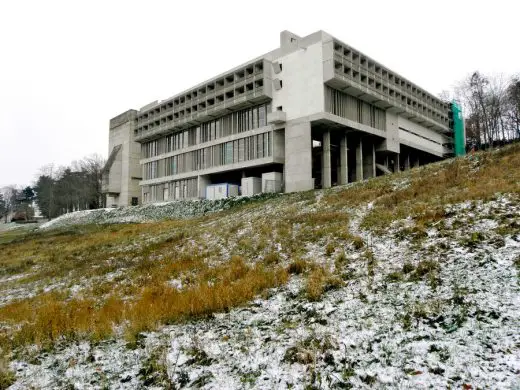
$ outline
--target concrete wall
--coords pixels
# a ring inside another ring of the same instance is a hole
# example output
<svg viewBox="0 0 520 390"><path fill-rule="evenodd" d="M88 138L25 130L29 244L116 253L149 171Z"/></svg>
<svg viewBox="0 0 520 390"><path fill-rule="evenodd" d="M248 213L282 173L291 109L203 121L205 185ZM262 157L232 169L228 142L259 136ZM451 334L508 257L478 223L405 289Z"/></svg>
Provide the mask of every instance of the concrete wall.
<svg viewBox="0 0 520 390"><path fill-rule="evenodd" d="M323 68L322 61L322 43L318 42L305 48L301 48L277 59L282 66L282 72L272 75L273 79L279 78L282 82L282 88L278 90L273 89L272 109L276 110L278 106L282 106L286 116L287 121L298 118L325 111L324 110Z"/></svg>
<svg viewBox="0 0 520 390"><path fill-rule="evenodd" d="M442 145L448 141L447 137L433 130L429 129L398 115L399 138L401 143L418 149L423 150L441 157L443 156L444 149Z"/></svg>
<svg viewBox="0 0 520 390"><path fill-rule="evenodd" d="M123 145L110 169L109 178L109 189L119 188L119 196L107 198L107 207L112 205L123 206L131 204L132 197L137 197L140 204L141 192L139 185L139 179L141 176L141 169L139 164L140 154L140 144L134 141L135 118L136 110L129 110L111 120L109 132L109 154L116 145ZM109 205L108 202L113 203Z"/></svg>
<svg viewBox="0 0 520 390"><path fill-rule="evenodd" d="M312 176L312 148L311 125L308 121L288 123L285 134L285 150L286 154L284 175L285 189L286 192L291 192L309 190L314 188Z"/></svg>
<svg viewBox="0 0 520 390"><path fill-rule="evenodd" d="M399 130L398 125L399 121L398 116L394 113L387 111L386 114L386 127L385 125L386 136L385 140L378 145L376 145L376 151L382 151L389 152L400 153Z"/></svg>

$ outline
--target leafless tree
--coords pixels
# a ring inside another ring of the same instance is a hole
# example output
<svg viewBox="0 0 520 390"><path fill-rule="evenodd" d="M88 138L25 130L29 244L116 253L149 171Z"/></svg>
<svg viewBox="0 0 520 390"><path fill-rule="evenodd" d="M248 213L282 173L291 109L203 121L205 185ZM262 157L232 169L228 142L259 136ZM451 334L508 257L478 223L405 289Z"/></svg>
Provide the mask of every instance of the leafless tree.
<svg viewBox="0 0 520 390"><path fill-rule="evenodd" d="M507 78L503 75L486 76L476 71L459 83L455 91L456 97L462 102L466 118L466 134L468 139L480 145L491 147L497 142L508 142L514 139L520 138L518 122L519 118L518 112L520 96L520 82L516 79Z"/></svg>

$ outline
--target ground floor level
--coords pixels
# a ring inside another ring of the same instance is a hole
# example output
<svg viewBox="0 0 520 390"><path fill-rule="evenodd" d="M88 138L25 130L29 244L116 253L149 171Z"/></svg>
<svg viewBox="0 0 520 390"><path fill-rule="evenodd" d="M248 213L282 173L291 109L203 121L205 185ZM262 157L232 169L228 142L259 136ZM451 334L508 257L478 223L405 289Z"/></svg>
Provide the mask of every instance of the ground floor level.
<svg viewBox="0 0 520 390"><path fill-rule="evenodd" d="M332 187L400 171L405 170L442 159L445 155L446 145L432 143L425 137L410 138L409 132L405 133L408 138L399 138L399 133L391 134L383 130L368 128L362 129L322 118L314 121L310 120L289 123L284 126L272 129L274 136L269 137L268 155L247 161L240 160L239 143L237 150L237 161L231 160L229 164L206 170L193 171L186 174L166 178L153 182L144 182L141 186L143 203L188 199L217 199L221 197L241 195L252 195L264 192L290 192Z"/></svg>

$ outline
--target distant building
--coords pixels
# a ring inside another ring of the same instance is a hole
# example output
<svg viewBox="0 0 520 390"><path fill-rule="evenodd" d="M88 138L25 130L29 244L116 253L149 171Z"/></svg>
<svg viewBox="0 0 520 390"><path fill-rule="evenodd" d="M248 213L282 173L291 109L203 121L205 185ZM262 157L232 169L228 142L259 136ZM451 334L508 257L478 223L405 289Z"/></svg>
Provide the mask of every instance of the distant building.
<svg viewBox="0 0 520 390"><path fill-rule="evenodd" d="M222 183L241 185L252 178L262 186L248 186L263 191L282 190L289 192L343 184L405 169L453 155L452 105L438 98L357 50L321 30L303 38L284 30L280 36L280 47L270 52L165 100L153 102L136 111L131 110L111 120L109 143L110 155L105 169L107 205L127 205L136 199L145 203L167 200L206 197L208 186Z"/></svg>

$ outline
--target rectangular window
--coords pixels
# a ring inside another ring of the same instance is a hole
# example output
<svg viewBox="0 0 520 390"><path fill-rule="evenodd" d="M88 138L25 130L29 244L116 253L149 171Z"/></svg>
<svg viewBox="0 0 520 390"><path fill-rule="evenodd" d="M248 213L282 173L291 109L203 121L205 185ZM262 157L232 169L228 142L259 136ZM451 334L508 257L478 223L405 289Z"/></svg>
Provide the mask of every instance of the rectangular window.
<svg viewBox="0 0 520 390"><path fill-rule="evenodd" d="M225 153L224 164L229 164L233 163L233 143L231 142L227 142L225 145Z"/></svg>
<svg viewBox="0 0 520 390"><path fill-rule="evenodd" d="M266 125L266 107L264 106L260 106L258 110L259 127L267 126Z"/></svg>

